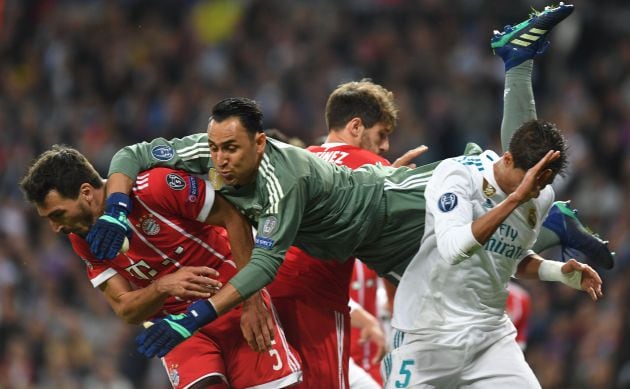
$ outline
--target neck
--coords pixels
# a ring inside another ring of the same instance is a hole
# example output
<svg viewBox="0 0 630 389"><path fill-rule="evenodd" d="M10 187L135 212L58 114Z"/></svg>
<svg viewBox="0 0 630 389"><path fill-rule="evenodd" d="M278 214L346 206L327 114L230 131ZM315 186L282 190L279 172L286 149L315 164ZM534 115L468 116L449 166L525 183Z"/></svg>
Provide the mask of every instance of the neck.
<svg viewBox="0 0 630 389"><path fill-rule="evenodd" d="M506 167L505 167L503 158L501 158L493 164L493 171L495 180L500 189L506 194L510 194L513 190L509 184L505 179L505 171Z"/></svg>
<svg viewBox="0 0 630 389"><path fill-rule="evenodd" d="M353 142L355 138L349 135L343 131L339 131L331 130L325 142L328 143L343 143L354 146L358 146Z"/></svg>

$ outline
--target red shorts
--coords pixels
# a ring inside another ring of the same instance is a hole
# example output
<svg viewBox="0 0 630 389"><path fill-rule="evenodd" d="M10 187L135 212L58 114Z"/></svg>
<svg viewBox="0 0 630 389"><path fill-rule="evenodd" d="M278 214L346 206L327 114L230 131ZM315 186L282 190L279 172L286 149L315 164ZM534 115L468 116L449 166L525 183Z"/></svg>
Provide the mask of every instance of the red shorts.
<svg viewBox="0 0 630 389"><path fill-rule="evenodd" d="M350 324L349 307L343 312L328 308L322 301L305 301L299 298L279 298L274 297L273 301L283 326L288 342L296 348L302 357L302 369L304 373L303 383L294 387L304 389L344 389L349 387L348 378L348 371L350 340Z"/></svg>
<svg viewBox="0 0 630 389"><path fill-rule="evenodd" d="M200 381L214 377L214 382L228 382L231 388L245 388L266 384L268 388L281 388L298 382L302 379L301 361L294 349L288 345L281 327L276 322L275 335L275 344L272 349L264 353L259 353L252 350L243 337L240 327L241 305L210 323L171 351L162 359L173 388L186 388ZM264 298L269 306L268 298Z"/></svg>

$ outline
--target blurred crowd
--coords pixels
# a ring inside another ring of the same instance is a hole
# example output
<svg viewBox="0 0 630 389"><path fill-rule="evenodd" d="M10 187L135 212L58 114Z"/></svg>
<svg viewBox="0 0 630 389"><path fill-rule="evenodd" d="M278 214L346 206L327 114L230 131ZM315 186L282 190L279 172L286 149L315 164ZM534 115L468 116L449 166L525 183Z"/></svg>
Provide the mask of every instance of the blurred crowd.
<svg viewBox="0 0 630 389"><path fill-rule="evenodd" d="M503 64L488 47L492 30L523 20L532 6L541 9L547 4L541 1L439 0L320 0L211 1L91 0L1 0L0 13L0 388L166 388L169 381L159 365L136 356L132 341L136 329L119 322L99 292L91 287L81 260L73 254L65 237L55 236L23 199L17 184L34 156L58 142L79 148L105 176L111 155L121 146L159 136L174 137L205 131L210 107L221 98L240 95L256 99L263 106L265 124L311 144L327 133L323 112L327 96L338 84L367 77L395 92L401 115L388 156L392 160L414 145L427 144L431 150L416 162L421 163L459 154L469 139L497 151L503 91ZM534 85L539 117L557 123L570 142L571 167L569 175L555 184L558 199L572 199L581 219L608 239L618 258L614 270L598 269L604 280L605 299L597 303L567 287L538 282L521 282L531 293L533 308L526 356L544 388L630 388L630 283L623 281L630 276L630 70L630 7L626 0L576 1L576 11L552 33L550 50L535 62ZM552 259L567 256L558 250L547 253Z"/></svg>

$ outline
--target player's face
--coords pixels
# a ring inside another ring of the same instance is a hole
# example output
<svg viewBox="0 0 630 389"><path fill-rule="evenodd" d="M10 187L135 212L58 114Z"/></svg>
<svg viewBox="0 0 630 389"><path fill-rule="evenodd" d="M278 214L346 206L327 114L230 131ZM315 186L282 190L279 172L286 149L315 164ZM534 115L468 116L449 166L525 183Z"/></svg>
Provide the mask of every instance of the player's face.
<svg viewBox="0 0 630 389"><path fill-rule="evenodd" d="M85 236L94 222L95 218L88 205L80 194L77 199L71 199L64 197L56 190L52 190L47 195L44 200L43 204L37 205L37 212L42 217L48 219L51 227L54 232L62 232L66 234L73 233L83 236Z"/></svg>
<svg viewBox="0 0 630 389"><path fill-rule="evenodd" d="M224 183L231 186L240 185L244 185L254 181L260 160L264 151L266 140L264 133L259 133L252 136L248 132L237 117L230 117L221 122L211 121L208 127L208 135L211 157L216 170L221 177Z"/></svg>
<svg viewBox="0 0 630 389"><path fill-rule="evenodd" d="M393 129L381 123L378 123L369 128L365 128L361 134L359 142L359 147L370 151L378 155L381 155L389 150L389 136Z"/></svg>

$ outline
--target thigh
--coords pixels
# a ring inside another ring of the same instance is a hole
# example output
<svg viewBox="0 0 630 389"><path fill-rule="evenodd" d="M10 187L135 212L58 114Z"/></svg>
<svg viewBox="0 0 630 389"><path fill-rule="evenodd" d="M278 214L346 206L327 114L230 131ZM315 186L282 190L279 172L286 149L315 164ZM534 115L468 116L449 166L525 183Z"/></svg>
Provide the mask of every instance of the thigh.
<svg viewBox="0 0 630 389"><path fill-rule="evenodd" d="M297 350L302 358L304 376L303 383L295 387L302 389L307 388L317 389L326 388L334 389L348 387L348 367L350 340L350 334L349 311L342 312L327 308L325 302L321 301L313 302L292 298L274 298L274 303L288 340Z"/></svg>
<svg viewBox="0 0 630 389"><path fill-rule="evenodd" d="M209 385L216 384L227 383L226 370L219 347L213 340L198 331L190 338L180 344L162 358L162 362L165 368L172 387L177 389L181 388L185 388L195 383L204 382Z"/></svg>
<svg viewBox="0 0 630 389"><path fill-rule="evenodd" d="M394 331L394 349L382 361L382 374L385 381L385 388L397 389L404 388L456 388L465 358L465 351L460 347L438 344L422 340L412 334L406 334L399 331Z"/></svg>
<svg viewBox="0 0 630 389"><path fill-rule="evenodd" d="M289 345L279 324L272 305L268 305L274 314L275 334L274 343L271 350L261 353L253 351L246 342L241 332L240 325L240 309L231 311L209 326L204 327L203 331L209 334L218 345L223 354L227 380L233 388L246 388L254 386L263 385L268 388L278 388L288 386L299 382L302 377L301 359L293 347Z"/></svg>
<svg viewBox="0 0 630 389"><path fill-rule="evenodd" d="M513 336L507 336L496 342L472 361L462 374L462 388L500 388L521 389L540 388L538 381L530 367L525 360L523 353L515 340Z"/></svg>
<svg viewBox="0 0 630 389"><path fill-rule="evenodd" d="M349 389L380 389L383 387L377 382L376 382L368 372L356 364L352 358L349 359Z"/></svg>

